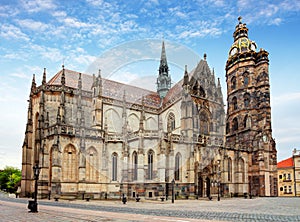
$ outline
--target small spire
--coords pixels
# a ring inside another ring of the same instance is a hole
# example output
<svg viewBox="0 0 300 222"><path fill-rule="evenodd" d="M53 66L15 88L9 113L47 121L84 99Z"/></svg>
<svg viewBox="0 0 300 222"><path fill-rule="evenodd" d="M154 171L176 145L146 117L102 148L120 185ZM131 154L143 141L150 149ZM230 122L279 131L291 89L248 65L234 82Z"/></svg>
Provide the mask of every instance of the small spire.
<svg viewBox="0 0 300 222"><path fill-rule="evenodd" d="M35 75L36 74L33 74L32 83L31 90L35 89L36 88Z"/></svg>
<svg viewBox="0 0 300 222"><path fill-rule="evenodd" d="M203 57L206 62L207 55L205 52Z"/></svg>
<svg viewBox="0 0 300 222"><path fill-rule="evenodd" d="M98 78L101 78L101 69L99 69L98 72Z"/></svg>
<svg viewBox="0 0 300 222"><path fill-rule="evenodd" d="M62 70L61 83L63 85L65 85L65 72L64 65L62 65Z"/></svg>
<svg viewBox="0 0 300 222"><path fill-rule="evenodd" d="M185 65L184 79L183 84L184 85L188 85L189 77L188 76L187 65Z"/></svg>
<svg viewBox="0 0 300 222"><path fill-rule="evenodd" d="M218 83L217 87L221 87L220 78L218 76L218 82L217 85Z"/></svg>
<svg viewBox="0 0 300 222"><path fill-rule="evenodd" d="M44 68L43 77L42 81L42 85L45 85L46 83L46 68Z"/></svg>
<svg viewBox="0 0 300 222"><path fill-rule="evenodd" d="M79 73L78 84L78 89L82 89L82 84L81 73Z"/></svg>

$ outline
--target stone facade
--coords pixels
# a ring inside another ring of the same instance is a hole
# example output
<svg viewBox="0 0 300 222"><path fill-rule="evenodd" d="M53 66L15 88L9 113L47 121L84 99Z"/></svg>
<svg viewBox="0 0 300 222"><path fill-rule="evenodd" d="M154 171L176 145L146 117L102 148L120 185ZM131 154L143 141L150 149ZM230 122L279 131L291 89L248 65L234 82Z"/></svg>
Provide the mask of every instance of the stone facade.
<svg viewBox="0 0 300 222"><path fill-rule="evenodd" d="M276 154L275 143L272 137L269 98L268 60L266 51L237 52L235 56L230 56L226 64L228 95L228 114L226 118L220 81L215 79L215 73L209 68L205 56L192 71L188 72L186 67L182 79L172 87L167 62L165 47L163 42L159 71L157 92L151 91L102 78L100 71L97 77L72 71L64 68L48 81L44 69L42 84L37 86L33 77L29 100L27 124L22 152L22 195L26 196L34 191L32 166L38 163L41 169L38 193L41 197L52 195L80 197L87 194L95 198L119 198L123 193L130 197L140 196L147 198L156 198L167 195L171 196L172 181L175 181L175 194L179 197L209 197L218 193L224 195L250 193L263 196L276 196L275 188L276 172ZM249 101L251 108L236 109L232 107L234 96L240 108L246 91L254 99ZM242 76L246 71L250 81L247 87L242 86ZM230 87L233 75L237 78L236 90ZM244 128L241 119L247 114L250 119L246 121L247 128ZM246 25L238 24L235 33ZM239 122L237 129L233 124L236 118ZM225 132L225 124L230 131Z"/></svg>

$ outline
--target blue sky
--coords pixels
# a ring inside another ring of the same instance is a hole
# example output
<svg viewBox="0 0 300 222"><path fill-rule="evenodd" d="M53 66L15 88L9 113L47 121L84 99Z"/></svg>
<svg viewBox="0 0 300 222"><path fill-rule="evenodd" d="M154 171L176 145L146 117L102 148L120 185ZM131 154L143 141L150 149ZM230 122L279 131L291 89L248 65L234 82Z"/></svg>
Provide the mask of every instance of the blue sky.
<svg viewBox="0 0 300 222"><path fill-rule="evenodd" d="M93 73L100 67L104 76L110 78L128 83L137 84L149 79L156 79L162 37L165 40L168 60L171 65L171 73L174 84L182 77L184 64L188 64L188 70L192 69L206 52L208 64L214 69L216 76L220 78L225 96L226 89L224 68L233 39L232 35L237 21L237 17L241 15L249 30L249 38L257 43L258 47L266 49L270 54L271 95L273 136L277 142L278 160L291 157L293 147L300 149L300 97L299 76L300 64L299 60L300 44L300 1L296 0L241 0L237 1L215 0L182 1L138 0L127 1L83 0L0 0L0 100L1 104L0 115L0 169L7 165L21 168L21 147L23 142L27 115L27 104L32 74L36 74L37 83L41 82L43 67L47 68L47 80L61 69L63 62L66 68L82 72Z"/></svg>

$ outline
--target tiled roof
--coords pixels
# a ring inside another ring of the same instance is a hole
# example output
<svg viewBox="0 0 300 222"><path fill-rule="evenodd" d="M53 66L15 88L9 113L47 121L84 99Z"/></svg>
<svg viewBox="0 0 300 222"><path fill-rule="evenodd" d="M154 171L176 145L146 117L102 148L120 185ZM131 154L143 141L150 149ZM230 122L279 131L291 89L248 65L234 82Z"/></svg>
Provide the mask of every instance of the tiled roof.
<svg viewBox="0 0 300 222"><path fill-rule="evenodd" d="M144 105L159 108L160 106L160 98L157 92L155 92L137 87L125 84L107 79L102 78L103 92L103 96L108 97L114 99L122 100L125 90L126 97L126 101L129 102L140 104L142 103L142 97L144 97ZM65 74L66 86L74 88L78 88L79 72L73 71L72 70L64 69ZM91 75L81 73L82 83L82 90L90 91L93 83L93 76ZM61 77L63 70L61 70L47 83L50 85L61 85Z"/></svg>
<svg viewBox="0 0 300 222"><path fill-rule="evenodd" d="M290 158L283 160L277 163L277 168L287 168L292 167L294 166L293 159L291 156Z"/></svg>

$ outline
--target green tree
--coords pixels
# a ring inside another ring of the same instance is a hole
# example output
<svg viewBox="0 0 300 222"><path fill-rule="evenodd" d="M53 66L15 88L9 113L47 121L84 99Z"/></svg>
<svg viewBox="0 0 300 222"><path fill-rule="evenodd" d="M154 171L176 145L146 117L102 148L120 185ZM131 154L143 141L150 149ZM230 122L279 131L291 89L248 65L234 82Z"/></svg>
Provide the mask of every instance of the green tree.
<svg viewBox="0 0 300 222"><path fill-rule="evenodd" d="M9 192L12 193L16 192L18 186L21 180L21 171L17 168L6 166L4 170L0 171L0 186L1 190L5 190L4 189Z"/></svg>

